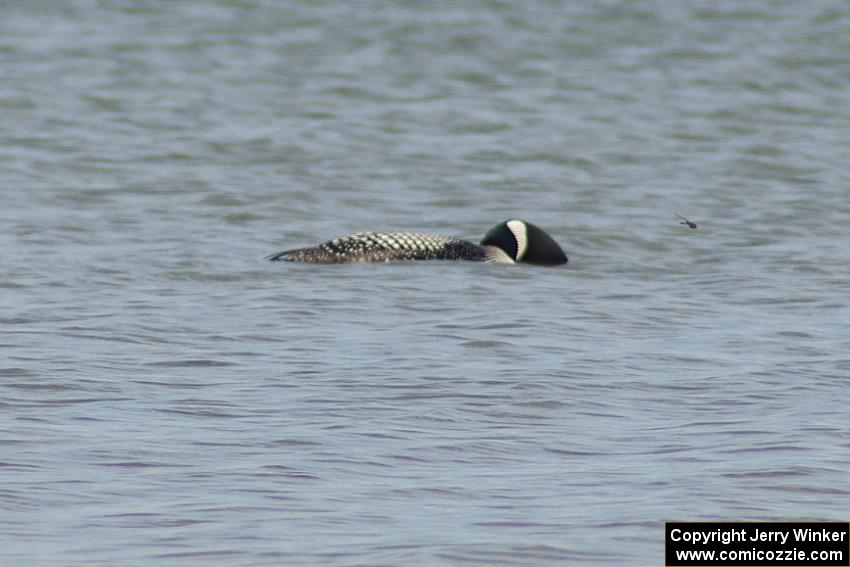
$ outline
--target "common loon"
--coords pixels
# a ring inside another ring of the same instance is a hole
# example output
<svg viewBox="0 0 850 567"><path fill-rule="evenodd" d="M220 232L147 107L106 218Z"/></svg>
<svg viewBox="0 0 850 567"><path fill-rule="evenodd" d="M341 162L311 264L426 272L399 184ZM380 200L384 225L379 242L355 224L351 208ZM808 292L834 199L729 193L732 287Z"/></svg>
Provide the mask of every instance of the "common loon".
<svg viewBox="0 0 850 567"><path fill-rule="evenodd" d="M266 258L272 261L292 261L322 264L401 261L406 260L447 260L480 261L506 264L525 263L541 265L564 265L569 260L559 245L544 231L535 225L519 219L510 219L495 226L489 230L479 244L452 237L409 232L361 233L328 241L313 247L283 251Z"/></svg>

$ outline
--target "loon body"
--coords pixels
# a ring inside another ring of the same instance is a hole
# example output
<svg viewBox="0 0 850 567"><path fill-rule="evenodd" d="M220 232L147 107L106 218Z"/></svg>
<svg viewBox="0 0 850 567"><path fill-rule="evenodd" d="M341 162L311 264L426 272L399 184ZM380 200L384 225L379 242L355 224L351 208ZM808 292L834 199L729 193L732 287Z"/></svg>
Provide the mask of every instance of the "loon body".
<svg viewBox="0 0 850 567"><path fill-rule="evenodd" d="M545 231L526 221L513 219L502 222L490 229L479 244L453 237L409 232L361 233L328 241L313 247L283 251L267 258L272 261L292 261L323 264L417 260L481 261L507 264L524 263L543 265L559 265L567 263L567 257L561 248Z"/></svg>

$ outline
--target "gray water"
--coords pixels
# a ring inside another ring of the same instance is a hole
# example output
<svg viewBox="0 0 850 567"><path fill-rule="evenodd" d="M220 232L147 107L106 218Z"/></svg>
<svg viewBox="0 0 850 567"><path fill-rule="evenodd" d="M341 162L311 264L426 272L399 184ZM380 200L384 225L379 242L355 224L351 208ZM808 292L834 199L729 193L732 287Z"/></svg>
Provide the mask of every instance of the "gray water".
<svg viewBox="0 0 850 567"><path fill-rule="evenodd" d="M0 562L4 565L662 565L664 520L850 520L850 312L850 64L850 3L838 1L452 2L105 2L81 1L0 4L0 326ZM312 266L264 262L266 254L364 230L413 230L478 239L494 223L522 217L548 230L571 256L563 268L453 263ZM695 231L677 223L676 211L700 224Z"/></svg>

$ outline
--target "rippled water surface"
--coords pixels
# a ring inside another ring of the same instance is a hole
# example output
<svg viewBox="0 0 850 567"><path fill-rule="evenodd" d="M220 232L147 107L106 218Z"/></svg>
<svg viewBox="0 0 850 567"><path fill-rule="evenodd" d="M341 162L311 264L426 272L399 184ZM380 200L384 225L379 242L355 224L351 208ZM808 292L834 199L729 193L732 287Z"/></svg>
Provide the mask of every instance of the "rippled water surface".
<svg viewBox="0 0 850 567"><path fill-rule="evenodd" d="M39 565L661 565L663 520L850 520L850 329L850 168L850 5L843 1L703 2L270 2L31 2L0 5L0 330L0 563ZM317 267L265 262L264 255L362 230L405 229L477 238L498 221L519 216L546 228L567 250L571 263L562 269L436 262ZM677 211L700 224L695 231L678 224Z"/></svg>

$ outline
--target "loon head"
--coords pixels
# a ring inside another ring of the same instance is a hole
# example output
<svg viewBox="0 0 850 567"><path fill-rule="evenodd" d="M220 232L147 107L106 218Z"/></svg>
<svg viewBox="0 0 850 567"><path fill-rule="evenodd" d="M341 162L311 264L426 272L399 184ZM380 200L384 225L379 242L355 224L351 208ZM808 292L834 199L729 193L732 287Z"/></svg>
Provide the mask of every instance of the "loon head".
<svg viewBox="0 0 850 567"><path fill-rule="evenodd" d="M525 263L541 265L559 265L566 264L568 259L561 247L544 231L535 225L519 219L510 219L495 226L486 233L480 244L486 248L489 261L500 263Z"/></svg>

